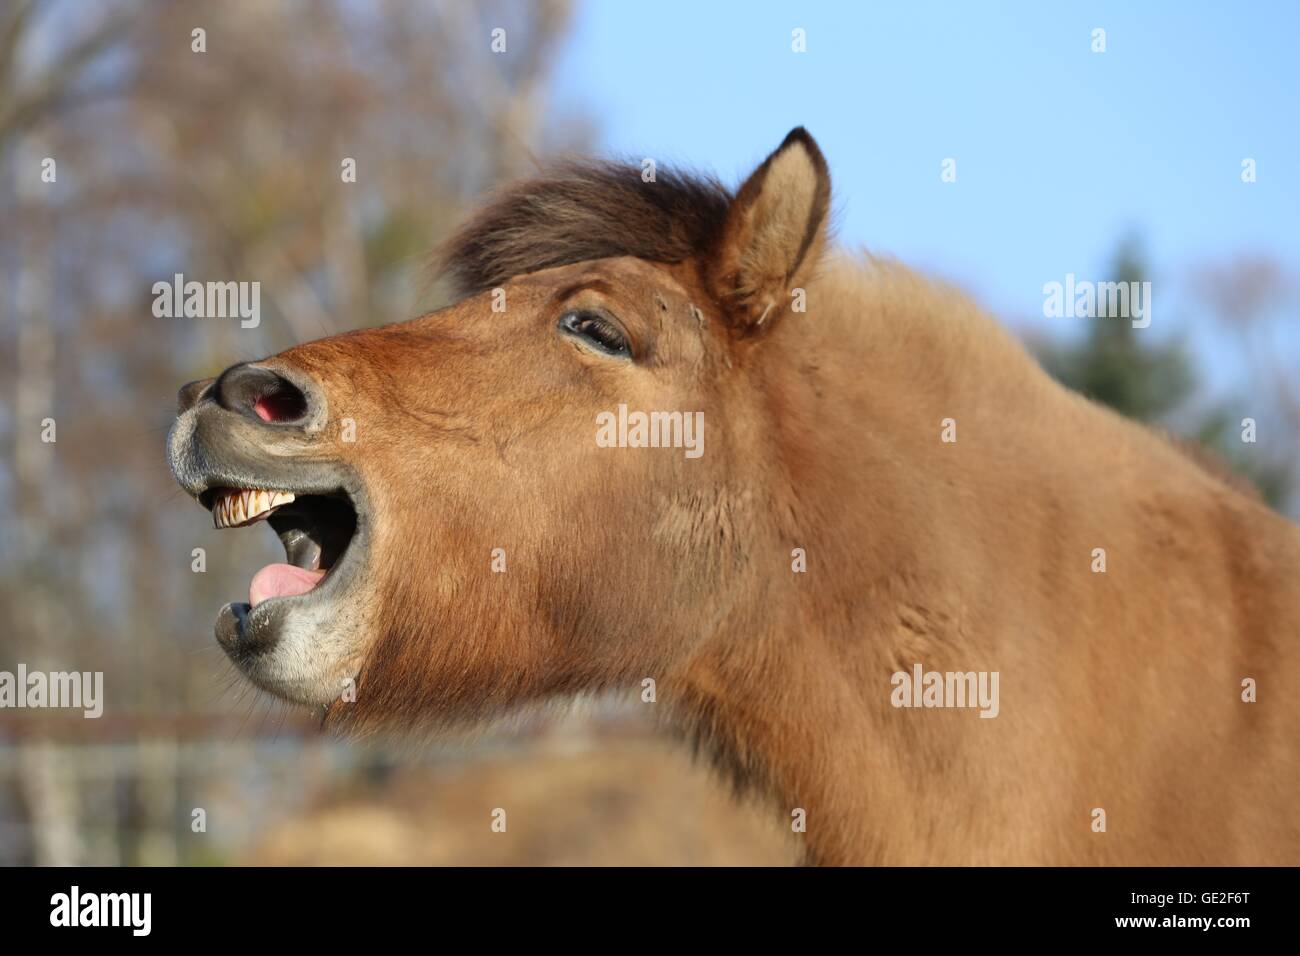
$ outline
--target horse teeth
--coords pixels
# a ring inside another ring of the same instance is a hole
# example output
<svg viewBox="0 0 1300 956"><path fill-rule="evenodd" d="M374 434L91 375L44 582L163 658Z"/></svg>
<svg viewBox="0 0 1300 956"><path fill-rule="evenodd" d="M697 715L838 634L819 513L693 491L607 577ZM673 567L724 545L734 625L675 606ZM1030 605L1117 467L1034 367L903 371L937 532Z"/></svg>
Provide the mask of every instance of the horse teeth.
<svg viewBox="0 0 1300 956"><path fill-rule="evenodd" d="M266 516L276 509L295 500L295 494L288 492L254 489L242 489L238 490L224 490L218 493L212 505L212 513L215 527L219 529L247 524Z"/></svg>

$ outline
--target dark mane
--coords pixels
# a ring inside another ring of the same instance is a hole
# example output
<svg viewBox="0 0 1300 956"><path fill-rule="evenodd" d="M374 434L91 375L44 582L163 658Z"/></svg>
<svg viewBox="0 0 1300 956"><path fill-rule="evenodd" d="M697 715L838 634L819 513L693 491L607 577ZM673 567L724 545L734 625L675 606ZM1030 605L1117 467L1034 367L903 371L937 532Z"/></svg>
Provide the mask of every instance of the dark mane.
<svg viewBox="0 0 1300 956"><path fill-rule="evenodd" d="M654 182L643 182L641 166L626 162L572 160L548 167L539 177L505 186L437 251L434 266L452 280L457 297L471 295L500 286L513 276L571 263L609 257L630 256L656 262L679 262L709 249L723 225L732 193L714 178L658 169Z"/></svg>

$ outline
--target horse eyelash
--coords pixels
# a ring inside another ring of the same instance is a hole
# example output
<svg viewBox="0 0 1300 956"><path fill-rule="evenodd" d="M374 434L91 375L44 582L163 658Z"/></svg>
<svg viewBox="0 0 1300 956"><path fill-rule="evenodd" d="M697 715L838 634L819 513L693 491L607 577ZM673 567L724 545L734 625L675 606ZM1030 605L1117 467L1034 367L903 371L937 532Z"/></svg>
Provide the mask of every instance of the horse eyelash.
<svg viewBox="0 0 1300 956"><path fill-rule="evenodd" d="M570 315L576 315L571 324L562 319L568 331L574 334L582 334L582 326L590 324L608 333L609 338L617 340L618 348L608 345L602 337L595 335L591 336L597 343L611 353L625 352L631 358L633 351L630 338L618 324L596 313L576 309L575 312L566 314L565 320Z"/></svg>

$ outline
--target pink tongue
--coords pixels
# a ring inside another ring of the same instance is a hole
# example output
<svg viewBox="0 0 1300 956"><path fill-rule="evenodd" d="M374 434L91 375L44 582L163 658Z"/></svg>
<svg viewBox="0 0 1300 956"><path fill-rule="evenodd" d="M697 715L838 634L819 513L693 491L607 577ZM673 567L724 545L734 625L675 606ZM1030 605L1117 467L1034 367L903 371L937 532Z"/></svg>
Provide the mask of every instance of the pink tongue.
<svg viewBox="0 0 1300 956"><path fill-rule="evenodd" d="M254 607L265 600L274 597L299 595L310 591L325 575L325 570L309 570L282 563L267 565L257 572L250 585L249 604Z"/></svg>

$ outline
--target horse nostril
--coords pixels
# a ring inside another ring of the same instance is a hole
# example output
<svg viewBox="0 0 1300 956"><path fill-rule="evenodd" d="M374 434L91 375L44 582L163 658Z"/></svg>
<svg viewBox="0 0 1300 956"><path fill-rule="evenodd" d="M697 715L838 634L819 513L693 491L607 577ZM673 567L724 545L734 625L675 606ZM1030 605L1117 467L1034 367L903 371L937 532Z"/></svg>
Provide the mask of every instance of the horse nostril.
<svg viewBox="0 0 1300 956"><path fill-rule="evenodd" d="M245 364L228 368L216 381L215 394L217 403L224 408L272 424L297 424L307 417L309 409L308 399L298 387L286 378L269 369Z"/></svg>
<svg viewBox="0 0 1300 956"><path fill-rule="evenodd" d="M261 420L271 422L297 421L305 415L305 400L295 387L293 394L282 392L275 392L259 397L252 408Z"/></svg>

